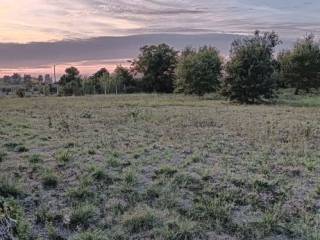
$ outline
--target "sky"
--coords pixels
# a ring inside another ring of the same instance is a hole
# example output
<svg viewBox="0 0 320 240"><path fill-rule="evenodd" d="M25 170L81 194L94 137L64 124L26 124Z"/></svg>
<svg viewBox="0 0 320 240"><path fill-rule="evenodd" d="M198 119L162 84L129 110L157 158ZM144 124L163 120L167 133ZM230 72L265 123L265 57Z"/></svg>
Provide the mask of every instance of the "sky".
<svg viewBox="0 0 320 240"><path fill-rule="evenodd" d="M26 49L33 42L42 42L54 44L58 42L73 42L90 41L102 37L119 37L125 39L133 35L141 37L152 34L166 34L170 38L176 34L185 34L201 36L208 34L221 34L229 38L230 34L239 34L243 35L251 33L256 29L268 31L275 30L285 39L295 39L311 32L320 36L320 0L314 0L185 0L0 0L0 50L4 48L8 54L18 46L11 43L24 44ZM0 54L0 75L7 71L25 71L29 68L36 68L43 69L44 66L36 65L34 61L29 65L25 63L18 64L20 60L30 58L30 54L25 56L23 50L15 64L3 61L9 56ZM71 56L66 56L54 64L70 64L79 62L80 66L89 61L100 61L104 59L88 59L84 56L78 59ZM119 59L108 55L107 60L113 59L113 66ZM131 52L126 55L121 55L121 59L133 57ZM194 38L190 45L198 43ZM213 38L209 43L215 43ZM104 38L106 42L110 38Z"/></svg>

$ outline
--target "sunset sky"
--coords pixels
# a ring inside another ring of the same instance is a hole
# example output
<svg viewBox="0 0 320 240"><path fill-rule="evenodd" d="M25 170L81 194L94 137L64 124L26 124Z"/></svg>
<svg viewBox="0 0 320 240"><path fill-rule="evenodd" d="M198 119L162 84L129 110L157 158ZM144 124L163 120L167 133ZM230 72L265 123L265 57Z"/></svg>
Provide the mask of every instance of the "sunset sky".
<svg viewBox="0 0 320 240"><path fill-rule="evenodd" d="M19 60L30 58L30 54L25 56L23 50L16 64L5 62L7 55L1 55L1 50L5 49L6 54L18 46L7 43L23 43L26 49L31 42L65 42L71 40L75 42L98 37L119 36L125 38L130 35L161 34L183 34L200 35L212 33L225 34L247 34L252 32L256 29L267 30L274 30L286 39L295 39L304 36L308 31L320 36L320 0L314 0L191 0L51 0L0 0L0 74L11 71L30 71L37 68L41 70L51 64L69 64L79 61L83 65L83 61L102 61L101 56L97 59L88 59L84 56L77 58L70 56L61 58L62 63L57 57L52 63L47 62L42 66L37 62L19 64ZM113 58L113 66L119 57L105 56L108 61ZM130 52L126 57L124 53L120 58L131 58ZM135 42L134 47L139 43Z"/></svg>

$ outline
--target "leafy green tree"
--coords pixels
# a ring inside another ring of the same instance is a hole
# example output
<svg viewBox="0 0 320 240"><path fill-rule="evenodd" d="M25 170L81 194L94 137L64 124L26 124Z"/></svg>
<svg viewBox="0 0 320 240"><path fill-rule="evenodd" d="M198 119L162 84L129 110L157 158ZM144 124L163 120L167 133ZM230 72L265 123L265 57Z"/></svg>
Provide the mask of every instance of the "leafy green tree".
<svg viewBox="0 0 320 240"><path fill-rule="evenodd" d="M70 67L65 70L65 74L60 78L59 85L62 87L60 93L63 93L61 94L69 96L72 95L80 95L81 93L81 80L80 73L78 69L74 67Z"/></svg>
<svg viewBox="0 0 320 240"><path fill-rule="evenodd" d="M136 75L142 75L142 86L144 91L149 92L154 92L169 93L173 92L174 88L175 74L175 70L177 62L177 51L165 44L161 44L159 45L145 46L141 48L141 52L137 59L134 60L132 64L132 69Z"/></svg>
<svg viewBox="0 0 320 240"><path fill-rule="evenodd" d="M274 91L276 87L276 80L274 76L278 67L278 63L273 57L275 47L281 43L278 36L275 32L267 32L261 35L259 31L256 31L253 37L247 37L238 39L233 42L230 53L230 59L226 66L226 76L224 80L223 94L229 97L230 100L235 100L244 103L253 103L274 97Z"/></svg>
<svg viewBox="0 0 320 240"><path fill-rule="evenodd" d="M110 74L106 68L101 68L101 69L91 76L89 79L90 84L93 90L93 94L100 94L105 93L105 85L103 80L109 77Z"/></svg>
<svg viewBox="0 0 320 240"><path fill-rule="evenodd" d="M320 86L320 44L316 42L313 35L308 35L302 40L297 41L293 49L294 50L282 52L278 55L278 59L280 63L281 69L280 74L283 85L296 88L295 93L298 94L302 90L308 92L313 88L318 89Z"/></svg>
<svg viewBox="0 0 320 240"><path fill-rule="evenodd" d="M207 93L216 91L220 85L220 80L222 68L222 60L219 55L218 51L212 47L204 46L197 51L187 48L183 51L181 55L180 60L177 66L177 71L176 92L182 92L186 94L196 94L201 96Z"/></svg>
<svg viewBox="0 0 320 240"><path fill-rule="evenodd" d="M131 93L137 91L137 85L132 74L129 69L124 67L120 65L121 66L117 66L115 70L114 69L113 77L117 83L117 84L119 87L119 91L126 93Z"/></svg>

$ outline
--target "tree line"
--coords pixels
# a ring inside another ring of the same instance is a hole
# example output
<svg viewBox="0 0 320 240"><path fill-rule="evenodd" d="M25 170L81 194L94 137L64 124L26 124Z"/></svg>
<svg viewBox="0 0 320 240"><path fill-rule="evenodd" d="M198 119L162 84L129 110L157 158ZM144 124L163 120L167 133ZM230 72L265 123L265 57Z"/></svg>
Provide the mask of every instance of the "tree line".
<svg viewBox="0 0 320 240"><path fill-rule="evenodd" d="M50 74L40 75L36 78L33 77L29 74L24 74L22 77L21 75L17 73L13 73L10 77L10 75L4 75L2 79L3 79L4 83L8 84L9 85L19 85L23 84L27 85L31 85L33 80L39 84L52 84L53 82L53 80Z"/></svg>
<svg viewBox="0 0 320 240"><path fill-rule="evenodd" d="M118 66L111 75L104 67L88 78L82 78L78 70L74 67L68 68L59 81L61 95L103 94L114 93L154 92L161 93L175 93L193 94L201 96L207 93L216 92L233 101L238 101L242 103L253 103L270 100L276 96L276 90L280 88L296 88L295 93L309 92L320 87L320 45L311 34L302 39L297 41L292 50L285 50L275 55L275 48L282 43L278 35L274 32L268 32L262 33L256 30L253 35L237 39L232 43L229 57L226 61L216 48L211 46L204 46L197 49L187 47L180 52L165 44L146 46L142 47L137 58L132 61L129 68Z"/></svg>

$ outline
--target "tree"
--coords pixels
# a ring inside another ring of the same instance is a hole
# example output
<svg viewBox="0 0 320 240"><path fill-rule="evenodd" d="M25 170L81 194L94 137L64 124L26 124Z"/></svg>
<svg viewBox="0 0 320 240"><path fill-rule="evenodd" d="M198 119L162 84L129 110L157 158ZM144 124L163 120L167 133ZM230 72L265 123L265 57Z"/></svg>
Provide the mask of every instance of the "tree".
<svg viewBox="0 0 320 240"><path fill-rule="evenodd" d="M109 73L107 69L106 68L102 68L94 74L89 78L89 81L91 85L93 90L93 94L100 94L105 93L105 83L104 79L109 77Z"/></svg>
<svg viewBox="0 0 320 240"><path fill-rule="evenodd" d="M255 102L274 97L274 91L276 87L276 80L274 75L278 67L277 61L273 57L275 47L281 43L278 36L275 32L267 32L261 35L259 31L256 31L253 37L246 37L235 40L232 44L230 54L230 59L226 66L226 76L224 80L223 94L229 97L230 100L236 100L242 103L255 103Z"/></svg>
<svg viewBox="0 0 320 240"><path fill-rule="evenodd" d="M50 74L45 74L44 81L45 84L52 84L53 82L51 77Z"/></svg>
<svg viewBox="0 0 320 240"><path fill-rule="evenodd" d="M287 85L296 89L295 93L298 94L300 90L303 90L309 92L312 87L316 89L320 87L320 45L317 41L316 43L313 35L308 35L302 40L297 41L292 51L288 51L282 52L278 55L278 59L280 63L281 69L280 74L283 85Z"/></svg>
<svg viewBox="0 0 320 240"><path fill-rule="evenodd" d="M59 84L62 88L62 92L61 93L65 95L80 95L81 93L81 80L80 73L77 68L73 67L72 67L65 69L65 73L60 79Z"/></svg>
<svg viewBox="0 0 320 240"><path fill-rule="evenodd" d="M137 86L133 76L130 71L130 70L120 65L119 66L118 65L114 71L113 76L113 77L117 83L117 85L120 87L119 91L127 93L131 93L136 91L137 90Z"/></svg>
<svg viewBox="0 0 320 240"><path fill-rule="evenodd" d="M14 84L21 84L22 80L22 78L20 74L16 73L14 73L11 77L11 82Z"/></svg>
<svg viewBox="0 0 320 240"><path fill-rule="evenodd" d="M38 77L38 81L40 84L44 82L44 79L42 75L39 75Z"/></svg>
<svg viewBox="0 0 320 240"><path fill-rule="evenodd" d="M11 76L7 75L3 76L3 79L5 83L10 84L11 80Z"/></svg>
<svg viewBox="0 0 320 240"><path fill-rule="evenodd" d="M31 75L24 75L23 80L24 83L27 88L31 88L32 86L32 79Z"/></svg>
<svg viewBox="0 0 320 240"><path fill-rule="evenodd" d="M111 89L112 82L111 79L109 72L104 72L106 73L101 74L100 79L99 77L98 81L101 87L102 90L103 88L103 92L106 96L107 92L110 93Z"/></svg>
<svg viewBox="0 0 320 240"><path fill-rule="evenodd" d="M31 75L27 74L25 74L23 78L23 81L26 83L31 81L32 79Z"/></svg>
<svg viewBox="0 0 320 240"><path fill-rule="evenodd" d="M132 68L135 74L142 74L142 86L144 91L149 92L154 92L169 93L173 92L174 87L175 73L175 69L177 62L177 51L165 44L161 44L159 45L145 46L141 48L141 52L137 59L134 60L132 64Z"/></svg>
<svg viewBox="0 0 320 240"><path fill-rule="evenodd" d="M182 92L186 94L196 94L201 96L207 93L216 91L220 85L220 79L222 67L222 61L216 48L204 46L197 51L187 48L181 53L180 60L177 66L177 71L176 92Z"/></svg>

